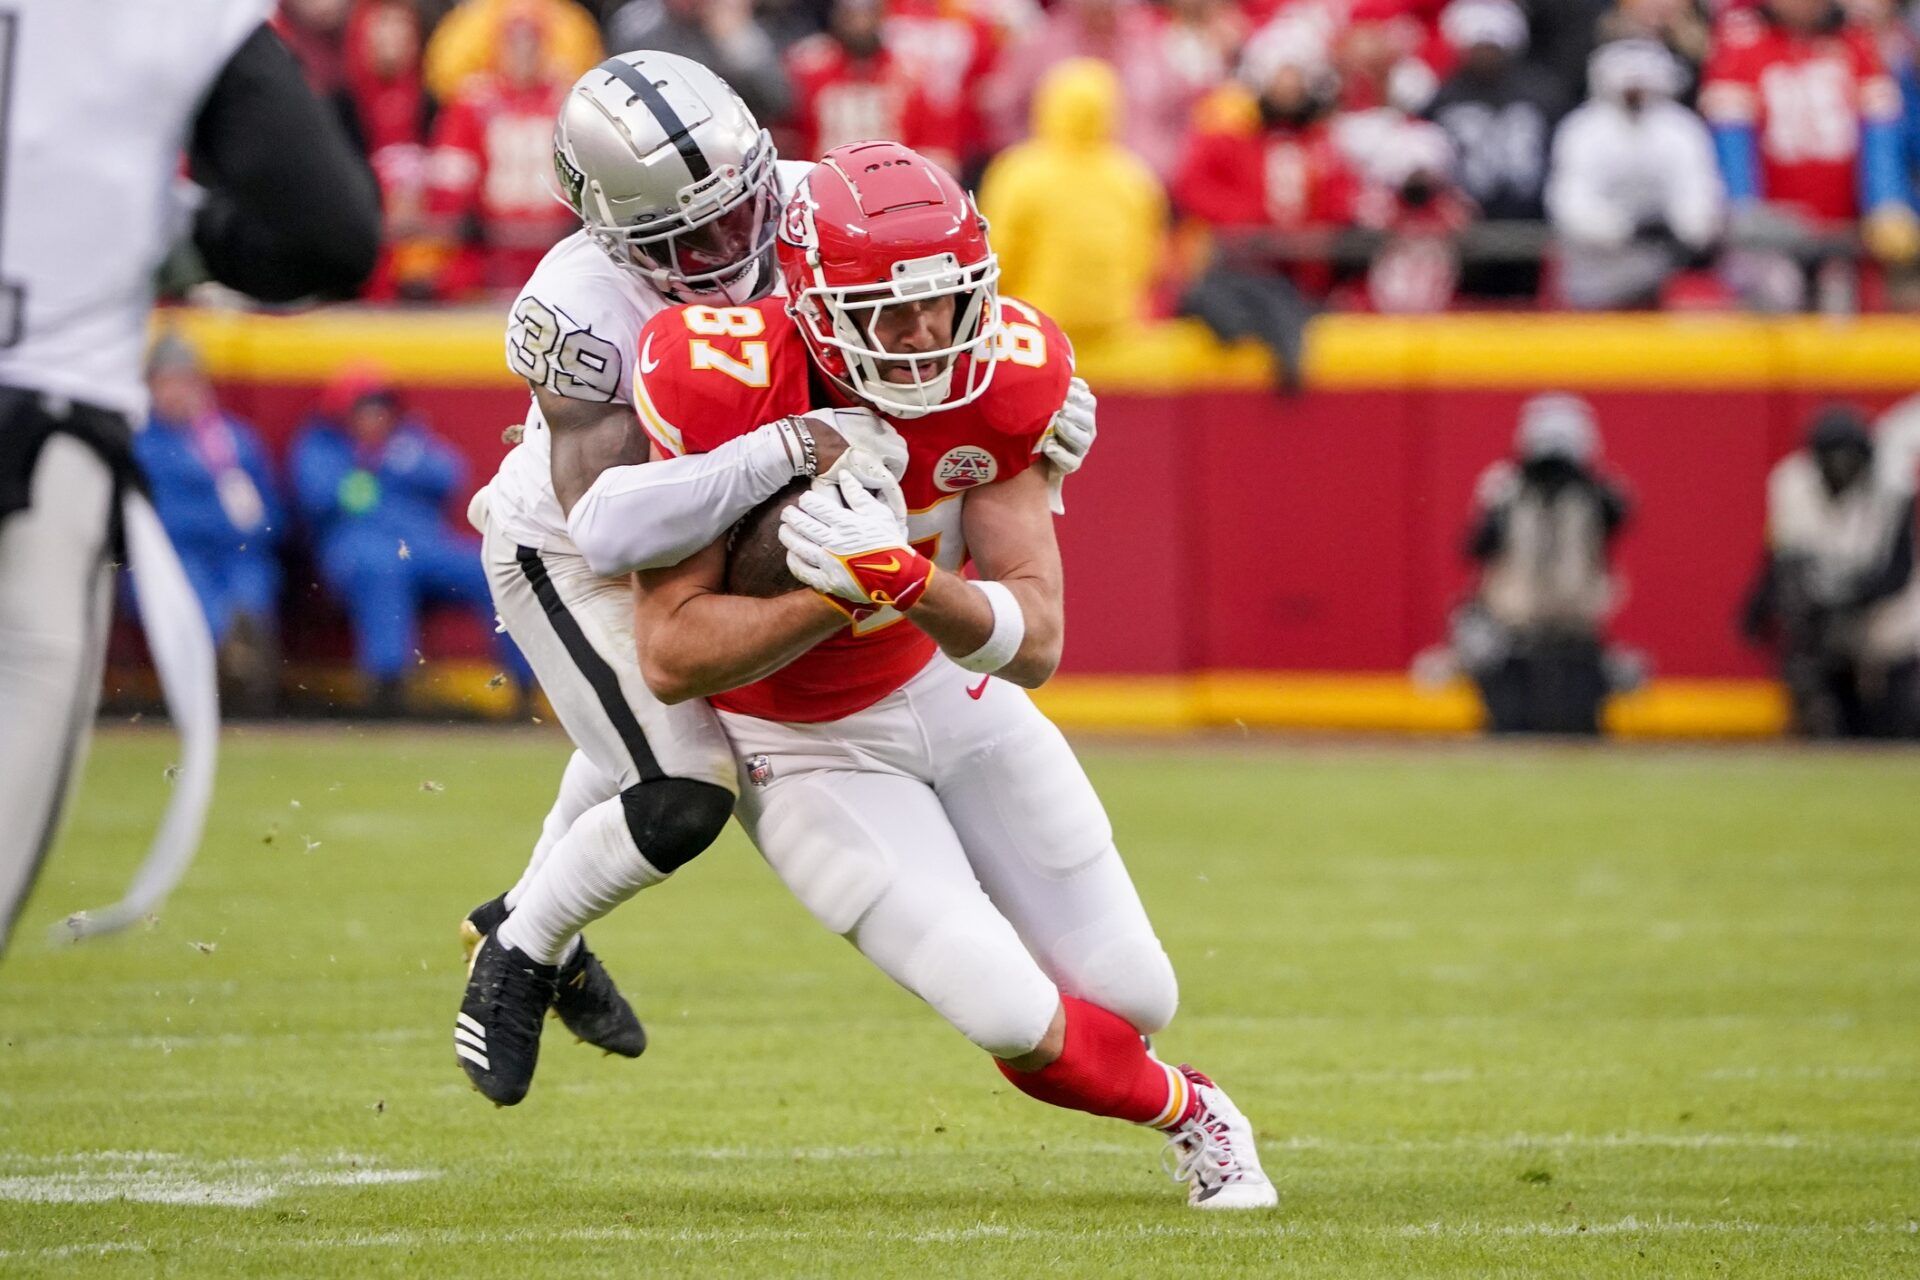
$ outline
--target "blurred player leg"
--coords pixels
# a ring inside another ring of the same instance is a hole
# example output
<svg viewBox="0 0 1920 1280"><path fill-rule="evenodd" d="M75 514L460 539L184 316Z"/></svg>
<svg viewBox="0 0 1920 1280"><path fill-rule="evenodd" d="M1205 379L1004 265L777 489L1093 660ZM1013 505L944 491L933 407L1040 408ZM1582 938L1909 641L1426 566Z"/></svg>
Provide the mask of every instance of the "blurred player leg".
<svg viewBox="0 0 1920 1280"><path fill-rule="evenodd" d="M43 444L33 473L31 505L0 520L0 810L8 819L0 828L0 952L57 832L61 811L82 757L97 703L112 596L108 533L115 483L108 468L87 444L57 433Z"/></svg>

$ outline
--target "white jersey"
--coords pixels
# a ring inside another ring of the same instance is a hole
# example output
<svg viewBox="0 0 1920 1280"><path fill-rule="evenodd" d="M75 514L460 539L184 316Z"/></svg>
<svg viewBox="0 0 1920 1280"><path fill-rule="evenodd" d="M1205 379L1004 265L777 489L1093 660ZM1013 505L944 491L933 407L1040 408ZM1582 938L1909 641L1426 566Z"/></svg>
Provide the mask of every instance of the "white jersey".
<svg viewBox="0 0 1920 1280"><path fill-rule="evenodd" d="M675 304L617 265L583 230L570 236L547 253L515 300L506 327L506 364L516 375L558 396L598 403L632 404L632 364L642 328L655 313ZM541 551L575 552L552 484L550 435L537 403L530 397L522 442L506 455L489 487L488 509L504 533L520 544ZM783 204L813 164L782 161L777 166L780 198Z"/></svg>
<svg viewBox="0 0 1920 1280"><path fill-rule="evenodd" d="M272 0L17 0L0 11L0 37L6 45L0 68L5 133L0 141L0 385L32 389L141 417L147 402L142 373L155 274L175 240L187 230L187 203L177 197L181 159L193 120L214 80L246 38L267 19Z"/></svg>

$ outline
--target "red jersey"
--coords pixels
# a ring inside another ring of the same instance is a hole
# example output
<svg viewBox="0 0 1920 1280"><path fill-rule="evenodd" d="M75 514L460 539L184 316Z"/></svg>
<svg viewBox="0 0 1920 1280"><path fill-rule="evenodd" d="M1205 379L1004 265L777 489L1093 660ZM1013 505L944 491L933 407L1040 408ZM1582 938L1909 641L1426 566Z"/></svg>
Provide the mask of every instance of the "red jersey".
<svg viewBox="0 0 1920 1280"><path fill-rule="evenodd" d="M884 49L868 58L855 58L833 37L821 33L795 43L786 58L795 100L791 123L799 148L797 156L812 159L841 144L872 139L896 139L951 169L957 167L956 140L951 134L952 114L935 112L914 77L894 55Z"/></svg>
<svg viewBox="0 0 1920 1280"><path fill-rule="evenodd" d="M1001 36L990 21L948 0L888 0L883 31L886 46L914 79L925 97L933 126L964 159L987 147L986 124L979 103L981 93L999 62Z"/></svg>
<svg viewBox="0 0 1920 1280"><path fill-rule="evenodd" d="M1209 224L1224 228L1291 231L1353 222L1358 183L1324 121L1301 128L1200 132L1191 137L1173 186L1184 209Z"/></svg>
<svg viewBox="0 0 1920 1280"><path fill-rule="evenodd" d="M1699 98L1702 113L1713 125L1748 125L1758 130L1761 194L1768 201L1793 205L1821 219L1852 219L1860 213L1857 172L1863 121L1896 121L1900 114L1899 88L1885 70L1871 34L1853 26L1814 35L1795 33L1752 12L1735 12L1721 24Z"/></svg>
<svg viewBox="0 0 1920 1280"><path fill-rule="evenodd" d="M476 218L484 241L479 263L468 274L480 274L489 287L519 287L548 250L577 226L577 219L551 195L553 122L569 86L556 81L520 89L490 75L479 77L442 112L435 129L430 208L440 219Z"/></svg>
<svg viewBox="0 0 1920 1280"><path fill-rule="evenodd" d="M784 313L785 299L776 297L743 307L679 306L655 314L641 332L634 390L639 421L667 456L706 452L771 420L819 407L854 404L814 377L811 357L797 327ZM970 404L908 420L888 418L908 444L909 462L903 485L911 546L943 569L958 573L968 561L961 516L966 490L1011 479L1027 469L1051 417L1064 403L1072 370L1072 349L1052 321L1025 304L1002 298L1003 336L994 349L999 365L987 392ZM937 650L933 640L890 607L851 625L766 678L708 699L716 708L769 720L808 723L836 720L871 706L900 687L927 664Z"/></svg>

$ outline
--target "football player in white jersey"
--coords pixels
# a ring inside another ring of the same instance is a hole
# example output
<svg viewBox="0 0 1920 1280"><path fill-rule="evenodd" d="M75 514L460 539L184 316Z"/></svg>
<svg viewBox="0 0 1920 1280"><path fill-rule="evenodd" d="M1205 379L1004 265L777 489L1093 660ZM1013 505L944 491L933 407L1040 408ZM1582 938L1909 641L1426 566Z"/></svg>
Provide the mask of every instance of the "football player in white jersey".
<svg viewBox="0 0 1920 1280"><path fill-rule="evenodd" d="M139 609L185 749L170 808L141 872L121 904L71 921L79 934L120 927L151 912L193 857L210 793L218 725L211 645L199 606L141 488L129 441L147 403L142 374L154 275L174 241L189 230L214 279L267 301L352 293L371 271L380 238L377 188L336 121L313 96L288 52L266 25L271 0L10 0L0 4L0 830L0 949L51 843L96 707L112 590L111 562L125 554L139 583ZM183 152L196 185L197 206L177 197Z"/></svg>
<svg viewBox="0 0 1920 1280"><path fill-rule="evenodd" d="M455 1030L455 1052L474 1086L501 1106L519 1102L531 1084L542 1021L549 1006L582 1041L630 1058L645 1049L645 1031L577 929L696 857L717 837L733 810L737 785L732 751L706 704L662 705L641 678L633 633L632 570L677 564L797 477L905 466L905 448L891 428L864 410L824 410L767 424L709 454L651 462L631 397L641 328L656 311L679 303L737 306L778 288L772 253L778 210L812 164L779 162L771 139L725 82L695 61L644 49L610 58L576 82L555 123L555 175L584 227L548 253L514 303L506 335L507 364L533 391L522 439L471 505L500 619L528 659L576 747L521 881L462 921L470 972ZM1043 446L1057 476L1076 470L1093 438L1092 401L1082 386Z"/></svg>

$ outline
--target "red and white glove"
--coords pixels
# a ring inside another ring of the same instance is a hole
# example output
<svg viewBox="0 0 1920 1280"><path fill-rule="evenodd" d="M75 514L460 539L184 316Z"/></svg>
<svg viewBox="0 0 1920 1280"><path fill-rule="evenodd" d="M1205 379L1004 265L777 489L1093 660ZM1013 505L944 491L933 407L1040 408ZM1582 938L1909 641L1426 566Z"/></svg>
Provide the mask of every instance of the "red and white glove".
<svg viewBox="0 0 1920 1280"><path fill-rule="evenodd" d="M1050 482L1050 505L1056 514L1064 514L1062 491L1065 478L1082 466L1097 437L1096 413L1097 401L1084 379L1071 377L1066 402L1051 418L1034 451L1052 464L1053 472Z"/></svg>
<svg viewBox="0 0 1920 1280"><path fill-rule="evenodd" d="M910 608L924 592L934 570L933 563L910 548L904 520L849 473L840 477L837 489L810 492L782 512L781 542L788 550L788 569L799 581L858 614L874 607Z"/></svg>

